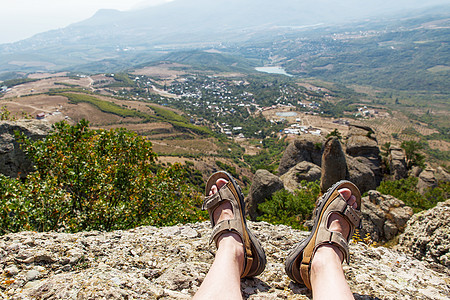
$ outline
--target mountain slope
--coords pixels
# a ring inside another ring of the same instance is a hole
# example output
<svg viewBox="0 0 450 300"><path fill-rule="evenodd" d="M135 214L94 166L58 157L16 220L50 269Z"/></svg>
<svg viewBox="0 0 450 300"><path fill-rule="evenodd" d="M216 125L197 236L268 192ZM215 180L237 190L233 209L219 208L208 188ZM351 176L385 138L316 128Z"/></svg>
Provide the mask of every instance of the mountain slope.
<svg viewBox="0 0 450 300"><path fill-rule="evenodd" d="M177 0L163 5L132 11L123 12L112 10L100 10L93 17L62 29L46 32L16 43L0 45L0 71L24 70L28 71L61 69L76 65L104 59L126 58L144 52L157 56L164 50L186 48L190 49L214 45L247 41L257 36L265 35L276 36L300 27L321 24L327 25L365 18L381 16L407 10L403 7L414 8L423 7L444 2L437 0L425 2L401 0L397 1L377 0L361 5L360 1L350 0L337 2L328 0L281 0L276 2L267 0L219 0L215 1L197 0Z"/></svg>

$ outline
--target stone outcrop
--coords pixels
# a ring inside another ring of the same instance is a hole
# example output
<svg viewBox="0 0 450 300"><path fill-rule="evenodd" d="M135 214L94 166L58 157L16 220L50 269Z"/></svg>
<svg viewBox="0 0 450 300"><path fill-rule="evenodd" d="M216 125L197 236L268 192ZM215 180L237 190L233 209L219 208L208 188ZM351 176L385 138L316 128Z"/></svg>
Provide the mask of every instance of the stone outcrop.
<svg viewBox="0 0 450 300"><path fill-rule="evenodd" d="M280 178L284 184L284 188L291 192L301 187L301 181L305 180L308 182L319 180L321 177L321 168L313 163L304 161L299 163L294 167L290 169L287 173L283 174Z"/></svg>
<svg viewBox="0 0 450 300"><path fill-rule="evenodd" d="M13 178L19 177L25 177L27 173L32 170L32 166L31 162L20 148L20 147L15 138L15 131L25 134L28 137L32 139L40 139L46 136L49 132L51 128L46 122L34 120L22 120L20 121L0 121L0 173Z"/></svg>
<svg viewBox="0 0 450 300"><path fill-rule="evenodd" d="M390 173L395 181L396 180L397 180L405 178L408 176L408 172L406 162L406 158L404 153L402 149L397 147L391 146L389 150L389 158L388 156L389 161Z"/></svg>
<svg viewBox="0 0 450 300"><path fill-rule="evenodd" d="M404 230L407 222L413 214L412 208L405 206L404 202L390 195L383 195L376 191L372 190L368 192L368 196L362 198L362 212L363 216L362 221L362 228L360 232L361 237L365 237L368 232L373 240L379 242L384 242L390 240L400 233Z"/></svg>
<svg viewBox="0 0 450 300"><path fill-rule="evenodd" d="M439 183L444 182L450 182L450 174L445 170L441 166L436 169L429 167L423 170L418 167L414 167L410 172L410 176L418 177L418 181L417 188L419 192L423 194L427 189L436 187Z"/></svg>
<svg viewBox="0 0 450 300"><path fill-rule="evenodd" d="M360 190L362 194L370 190L374 189L378 186L376 178L372 170L368 165L364 157L352 157L347 155L346 158L348 168L349 176L349 180L353 182Z"/></svg>
<svg viewBox="0 0 450 300"><path fill-rule="evenodd" d="M253 221L259 216L258 205L271 197L273 193L279 190L284 188L283 183L279 177L274 175L266 170L257 170L253 179L249 194L245 201L246 203L247 213Z"/></svg>
<svg viewBox="0 0 450 300"><path fill-rule="evenodd" d="M408 172L408 176L419 177L420 173L424 170L421 167L417 166L413 166Z"/></svg>
<svg viewBox="0 0 450 300"><path fill-rule="evenodd" d="M450 182L450 175L446 170L439 166L436 170L435 173L436 178L438 181L439 182Z"/></svg>
<svg viewBox="0 0 450 300"><path fill-rule="evenodd" d="M354 156L365 156L370 155L374 153L379 152L378 145L376 140L374 131L369 127L365 126L353 125L349 125L349 131L347 136L346 151L349 155Z"/></svg>
<svg viewBox="0 0 450 300"><path fill-rule="evenodd" d="M142 227L125 231L103 232L96 231L71 234L25 232L0 236L1 299L163 299L190 299L200 286L213 261L215 248L207 244L211 231L209 222L160 228ZM396 251L382 247L370 247L359 243L350 245L350 265L344 264L344 270L351 289L356 299L446 299L450 293L448 282L448 274L441 270L433 270L427 261L421 261ZM282 225L275 226L264 222L248 222L250 227L261 242L266 252L268 262L265 270L259 277L241 280L243 299L312 299L311 293L302 285L293 283L284 272L284 264L288 251L297 243L303 240L308 234Z"/></svg>
<svg viewBox="0 0 450 300"><path fill-rule="evenodd" d="M376 186L378 186L382 179L380 151L378 145L374 131L370 127L352 125L350 126L346 145L346 152L348 155L358 159L358 161L364 164L369 167L372 171L375 179ZM348 161L349 170L352 167ZM354 170L357 167L353 167Z"/></svg>
<svg viewBox="0 0 450 300"><path fill-rule="evenodd" d="M435 187L438 185L438 181L435 176L435 170L431 168L427 168L421 172L418 178L419 178L418 182L417 187L420 193L423 193L426 189Z"/></svg>
<svg viewBox="0 0 450 300"><path fill-rule="evenodd" d="M290 169L295 166L300 162L304 161L311 162L321 167L322 146L325 141L323 137L310 135L301 136L301 137L290 143L283 154L282 158L279 165L278 172L280 176L286 173Z"/></svg>
<svg viewBox="0 0 450 300"><path fill-rule="evenodd" d="M433 263L441 264L450 270L450 199L444 202L441 202L435 207L426 211L419 212L412 217L407 224L405 232L400 236L397 248L411 254L416 258L424 260Z"/></svg>
<svg viewBox="0 0 450 300"><path fill-rule="evenodd" d="M321 163L321 176L320 187L323 194L335 183L339 181L344 179L348 179L349 175L345 154L343 150L340 142L337 137L331 137L327 139L327 140L323 148L323 151Z"/></svg>

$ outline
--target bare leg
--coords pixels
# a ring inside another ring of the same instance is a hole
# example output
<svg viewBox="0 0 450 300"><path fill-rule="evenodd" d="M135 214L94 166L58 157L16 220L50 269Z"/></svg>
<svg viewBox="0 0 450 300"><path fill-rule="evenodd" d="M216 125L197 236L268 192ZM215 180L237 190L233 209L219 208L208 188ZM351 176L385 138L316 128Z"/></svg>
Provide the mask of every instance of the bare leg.
<svg viewBox="0 0 450 300"><path fill-rule="evenodd" d="M354 299L351 291L345 278L342 266L343 255L337 247L330 245L323 245L318 248L313 258L311 265L311 281L313 297L315 300L326 299ZM350 229L348 222L339 215L337 213L330 216L328 228L332 231L340 232L345 236L349 235ZM339 191L344 198L348 201L348 204L356 208L355 198L349 189L341 189Z"/></svg>
<svg viewBox="0 0 450 300"><path fill-rule="evenodd" d="M194 296L194 300L203 299L242 299L240 283L240 276L243 272L244 258L244 251L241 238L235 233L223 233L218 240L218 249L213 263L210 269L200 287ZM233 218L233 211L229 202L226 202L218 207L214 212L214 220L216 224L220 221ZM211 189L210 195L216 193L219 188L228 182L223 179L219 179Z"/></svg>

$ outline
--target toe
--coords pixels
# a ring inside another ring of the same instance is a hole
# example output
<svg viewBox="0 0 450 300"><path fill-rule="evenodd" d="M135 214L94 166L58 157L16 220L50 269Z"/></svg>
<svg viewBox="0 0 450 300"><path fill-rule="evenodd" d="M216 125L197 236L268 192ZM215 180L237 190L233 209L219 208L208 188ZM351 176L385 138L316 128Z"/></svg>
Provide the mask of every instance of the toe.
<svg viewBox="0 0 450 300"><path fill-rule="evenodd" d="M350 189L346 188L342 188L344 189L339 189L338 191L347 202L351 197L352 194L351 193Z"/></svg>
<svg viewBox="0 0 450 300"><path fill-rule="evenodd" d="M209 195L210 196L216 193L217 193L218 189L216 185L213 185L210 190Z"/></svg>
<svg viewBox="0 0 450 300"><path fill-rule="evenodd" d="M348 205L349 205L355 209L357 208L356 198L353 194L352 196L351 190L347 188L342 188L344 189L339 189L338 191L344 198L348 203Z"/></svg>
<svg viewBox="0 0 450 300"><path fill-rule="evenodd" d="M212 186L210 190L209 195L210 196L218 192L219 189L227 183L228 182L224 179L221 178L217 180L215 185Z"/></svg>
<svg viewBox="0 0 450 300"><path fill-rule="evenodd" d="M227 184L228 181L222 178L221 178L216 181L216 185L218 188L219 189L223 186Z"/></svg>

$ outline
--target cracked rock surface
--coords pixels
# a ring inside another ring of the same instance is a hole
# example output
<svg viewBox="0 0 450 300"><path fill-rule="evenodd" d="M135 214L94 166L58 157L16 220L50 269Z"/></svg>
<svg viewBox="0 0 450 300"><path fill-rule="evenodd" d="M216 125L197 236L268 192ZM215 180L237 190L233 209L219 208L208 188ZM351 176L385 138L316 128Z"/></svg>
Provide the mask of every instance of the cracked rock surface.
<svg viewBox="0 0 450 300"><path fill-rule="evenodd" d="M24 232L0 236L0 267L2 272L0 280L0 299L190 299L202 282L213 260L215 249L208 245L210 222L199 223L160 228L152 227L140 227L125 231L103 232L95 231L72 234ZM350 246L351 260L350 265L344 265L345 273L356 299L447 299L450 292L450 279L448 270L434 268L425 261L420 261L403 253L382 247L375 248L359 243ZM309 234L280 224L276 226L263 222L249 222L249 226L261 242L267 254L267 269L257 278L242 280L242 294L247 299L312 299L312 294L302 285L293 283L284 272L284 261L289 250Z"/></svg>

